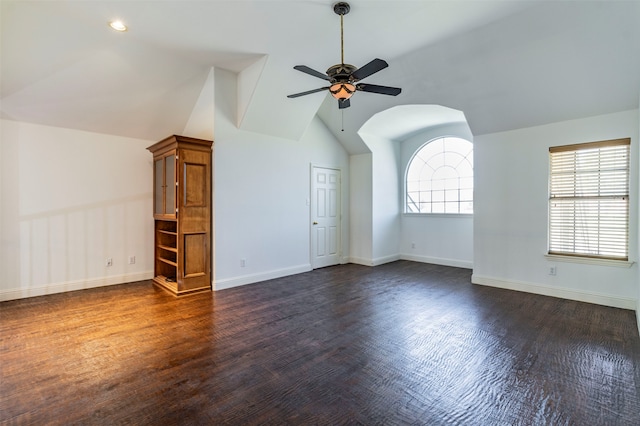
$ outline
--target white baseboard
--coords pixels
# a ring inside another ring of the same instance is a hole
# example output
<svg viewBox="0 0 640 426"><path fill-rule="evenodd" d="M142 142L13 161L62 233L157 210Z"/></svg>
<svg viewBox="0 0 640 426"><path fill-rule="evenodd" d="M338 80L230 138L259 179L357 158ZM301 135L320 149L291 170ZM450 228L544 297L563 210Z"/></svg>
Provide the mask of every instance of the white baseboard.
<svg viewBox="0 0 640 426"><path fill-rule="evenodd" d="M349 257L348 259L348 263L359 264L359 265L368 266L375 266L373 265L373 261L372 259L368 259L356 257Z"/></svg>
<svg viewBox="0 0 640 426"><path fill-rule="evenodd" d="M431 257L427 256L422 256L407 254L401 254L395 255L373 259L369 259L354 257L349 258L349 262L366 266L376 266L399 260L406 260L425 263L469 269L473 269L473 262L453 259Z"/></svg>
<svg viewBox="0 0 640 426"><path fill-rule="evenodd" d="M618 297L599 293L582 291L560 287L550 286L525 282L503 280L490 277L480 276L472 274L472 283L482 285L524 292L590 303L618 308L634 310L637 308L635 299Z"/></svg>
<svg viewBox="0 0 640 426"><path fill-rule="evenodd" d="M254 283L301 273L310 271L312 269L310 264L302 264L294 267L274 270L259 273L224 279L216 279L213 283L212 288L216 291Z"/></svg>
<svg viewBox="0 0 640 426"><path fill-rule="evenodd" d="M400 260L400 255L390 255L392 256L388 256L376 258L372 260L372 266L378 266L384 264L389 263Z"/></svg>
<svg viewBox="0 0 640 426"><path fill-rule="evenodd" d="M473 262L454 259L440 258L435 257L425 256L406 254L401 254L399 259L425 263L455 267L469 269L473 269Z"/></svg>
<svg viewBox="0 0 640 426"><path fill-rule="evenodd" d="M44 286L23 288L4 290L0 290L0 301L5 301L45 295L86 289L112 285L122 284L130 282L145 280L153 278L153 271L145 271L143 272L113 276L109 276L101 278L95 278L87 280L80 280L57 283L49 284Z"/></svg>
<svg viewBox="0 0 640 426"><path fill-rule="evenodd" d="M349 257L349 263L352 263L367 266L376 266L400 260L400 255L392 255L390 256L380 257L375 259L367 258Z"/></svg>

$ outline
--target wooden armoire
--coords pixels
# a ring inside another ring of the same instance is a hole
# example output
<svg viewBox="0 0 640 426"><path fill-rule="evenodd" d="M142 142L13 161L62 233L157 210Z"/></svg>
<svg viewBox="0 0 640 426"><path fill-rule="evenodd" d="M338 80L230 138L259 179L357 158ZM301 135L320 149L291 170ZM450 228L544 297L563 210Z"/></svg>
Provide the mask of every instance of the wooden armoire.
<svg viewBox="0 0 640 426"><path fill-rule="evenodd" d="M154 166L153 194L154 230L154 283L178 296L211 290L211 254L212 246L211 233L212 211L212 159L213 141L173 135L147 148L153 154Z"/></svg>

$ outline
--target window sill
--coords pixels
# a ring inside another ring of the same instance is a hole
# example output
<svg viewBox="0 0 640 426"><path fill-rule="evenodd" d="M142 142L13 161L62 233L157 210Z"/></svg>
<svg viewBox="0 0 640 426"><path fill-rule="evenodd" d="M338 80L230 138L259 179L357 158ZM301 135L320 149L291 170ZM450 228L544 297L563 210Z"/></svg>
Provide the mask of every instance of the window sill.
<svg viewBox="0 0 640 426"><path fill-rule="evenodd" d="M459 213L406 213L406 212L402 215L410 217L426 217L449 218L472 218L474 214L463 213L457 214Z"/></svg>
<svg viewBox="0 0 640 426"><path fill-rule="evenodd" d="M626 268L630 268L635 262L631 261L627 261L608 259L603 259L593 258L574 256L568 256L545 254L546 260L572 263L587 264L605 266L617 267Z"/></svg>

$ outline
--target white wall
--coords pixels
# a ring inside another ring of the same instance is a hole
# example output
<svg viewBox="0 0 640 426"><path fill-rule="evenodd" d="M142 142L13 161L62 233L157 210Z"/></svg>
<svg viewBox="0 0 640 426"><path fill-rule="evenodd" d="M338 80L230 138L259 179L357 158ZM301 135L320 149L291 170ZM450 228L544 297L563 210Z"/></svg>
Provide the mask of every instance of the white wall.
<svg viewBox="0 0 640 426"><path fill-rule="evenodd" d="M0 300L6 300L152 278L153 272L152 156L145 148L156 142L1 120L0 157ZM215 70L215 155L214 183L215 213L214 288L219 289L310 270L310 234L309 211L311 166L336 167L342 171L343 253L349 254L349 216L350 172L348 154L317 117L299 142L237 130L236 125L236 75L223 70ZM206 101L194 114L199 120L190 120L189 133L211 132L214 117L207 113L211 101ZM113 267L104 266L107 257L113 258ZM128 256L136 256L135 265L128 264ZM207 97L213 95L214 88L206 86ZM245 259L245 267L240 267L240 259Z"/></svg>
<svg viewBox="0 0 640 426"><path fill-rule="evenodd" d="M554 146L627 137L631 137L631 187L632 201L630 208L630 260L638 261L638 110L570 121L500 133L474 137L475 181L474 234L474 283L514 289L627 308L635 309L638 296L638 263L629 268L550 261L545 256L547 248L548 184L548 147ZM547 275L551 265L557 266L557 276Z"/></svg>
<svg viewBox="0 0 640 426"><path fill-rule="evenodd" d="M402 214L401 221L400 248L401 258L410 260L458 267L473 268L473 215L432 215ZM400 206L404 211L404 188L406 176L406 172L409 162L417 150L427 142L436 138L447 136L459 137L473 142L473 137L466 122L459 122L428 128L401 142L399 169L400 195Z"/></svg>
<svg viewBox="0 0 640 426"><path fill-rule="evenodd" d="M347 263L349 258L350 250L350 159L348 154L342 145L338 142L329 129L319 117L315 116L300 142L309 150L311 165L320 167L337 168L341 171L341 207L342 223L340 241L341 239L341 263ZM309 179L309 192L312 183Z"/></svg>
<svg viewBox="0 0 640 426"><path fill-rule="evenodd" d="M0 300L6 300L152 278L153 239L152 202L152 156L145 148L154 142L3 120L0 138L0 206ZM113 258L113 266L105 267L106 257ZM128 264L128 256L135 256L135 264Z"/></svg>
<svg viewBox="0 0 640 426"><path fill-rule="evenodd" d="M366 135L366 142L372 152L372 202L371 206L373 234L372 259L374 266L399 259L400 215L400 182L398 176L398 168L399 146L396 142L371 135Z"/></svg>
<svg viewBox="0 0 640 426"><path fill-rule="evenodd" d="M216 123L215 130L215 253L214 286L217 290L310 270L310 181L311 165L341 168L343 178L343 253L349 253L349 203L349 159L345 150L318 119L311 123L302 139L295 141L240 130L234 125L237 121L236 92L237 75L217 68L215 74ZM241 267L241 259L245 259L245 266Z"/></svg>
<svg viewBox="0 0 640 426"><path fill-rule="evenodd" d="M373 244L372 205L373 201L372 186L372 154L359 154L350 157L350 234L350 261L354 263L373 266Z"/></svg>

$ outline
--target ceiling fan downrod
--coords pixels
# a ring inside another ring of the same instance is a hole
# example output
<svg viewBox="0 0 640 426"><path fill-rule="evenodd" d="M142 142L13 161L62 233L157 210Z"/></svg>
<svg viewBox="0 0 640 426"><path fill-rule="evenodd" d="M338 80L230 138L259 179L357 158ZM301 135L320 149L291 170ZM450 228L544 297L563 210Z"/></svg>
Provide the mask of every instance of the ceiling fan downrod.
<svg viewBox="0 0 640 426"><path fill-rule="evenodd" d="M341 64L344 64L344 39L343 22L343 18L345 14L349 13L350 9L350 5L345 2L338 2L334 4L333 9L336 14L340 15L340 26L341 48Z"/></svg>

